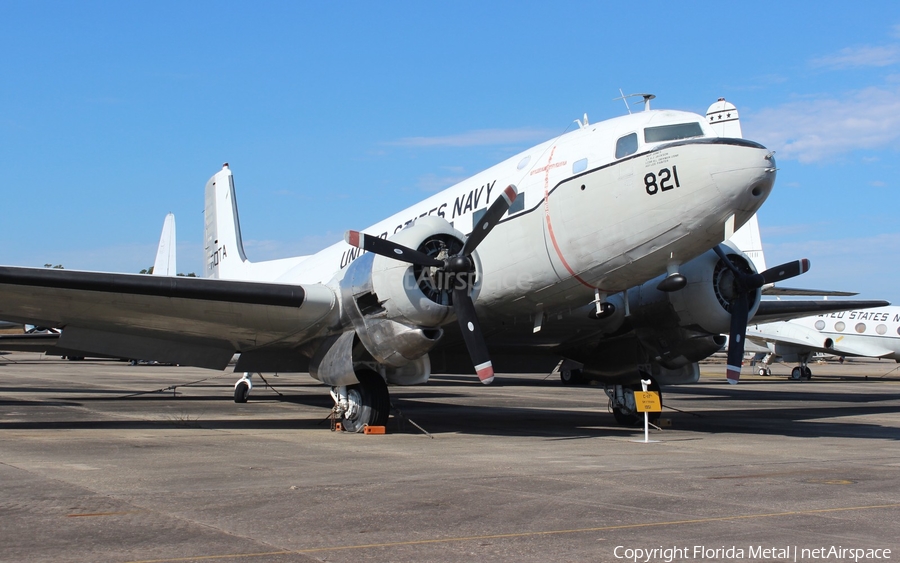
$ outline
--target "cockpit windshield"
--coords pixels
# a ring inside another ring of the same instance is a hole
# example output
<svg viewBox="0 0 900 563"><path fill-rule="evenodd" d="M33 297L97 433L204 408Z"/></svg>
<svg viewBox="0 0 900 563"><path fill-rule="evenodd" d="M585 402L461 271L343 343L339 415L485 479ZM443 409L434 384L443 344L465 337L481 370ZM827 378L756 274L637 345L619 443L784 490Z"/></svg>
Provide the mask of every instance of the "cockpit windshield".
<svg viewBox="0 0 900 563"><path fill-rule="evenodd" d="M699 122L668 125L653 127L648 127L644 129L644 140L648 143L653 143L677 140L696 137L700 137L704 135L703 130Z"/></svg>

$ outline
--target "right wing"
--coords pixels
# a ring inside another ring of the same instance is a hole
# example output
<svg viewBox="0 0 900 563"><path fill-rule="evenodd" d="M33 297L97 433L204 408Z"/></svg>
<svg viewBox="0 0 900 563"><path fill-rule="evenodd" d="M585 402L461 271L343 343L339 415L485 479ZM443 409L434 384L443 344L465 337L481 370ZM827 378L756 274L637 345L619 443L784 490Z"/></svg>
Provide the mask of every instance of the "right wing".
<svg viewBox="0 0 900 563"><path fill-rule="evenodd" d="M339 328L339 315L335 293L323 284L295 285L196 278L86 272L54 269L0 267L0 318L64 329L57 345L62 348L117 357L145 359L223 370L236 352L253 359L277 358L282 371L303 371L307 355L299 349L306 343Z"/></svg>

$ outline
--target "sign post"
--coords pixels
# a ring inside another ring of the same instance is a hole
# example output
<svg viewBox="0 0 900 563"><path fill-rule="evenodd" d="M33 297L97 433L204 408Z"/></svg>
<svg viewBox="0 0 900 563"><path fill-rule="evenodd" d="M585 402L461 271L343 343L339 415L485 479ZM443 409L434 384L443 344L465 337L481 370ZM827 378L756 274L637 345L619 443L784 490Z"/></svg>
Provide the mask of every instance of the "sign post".
<svg viewBox="0 0 900 563"><path fill-rule="evenodd" d="M643 392L635 392L635 403L637 411L644 413L644 426L645 436L644 443L649 443L649 412L661 412L661 403L658 392L652 391L648 391L648 387L651 383L651 380L643 380L642 378L641 383Z"/></svg>

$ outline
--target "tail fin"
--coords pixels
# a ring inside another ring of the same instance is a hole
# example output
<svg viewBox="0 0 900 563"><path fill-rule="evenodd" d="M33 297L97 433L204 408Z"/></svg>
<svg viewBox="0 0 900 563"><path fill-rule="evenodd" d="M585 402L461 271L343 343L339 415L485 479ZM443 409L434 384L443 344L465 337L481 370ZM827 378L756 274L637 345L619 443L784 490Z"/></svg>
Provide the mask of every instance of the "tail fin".
<svg viewBox="0 0 900 563"><path fill-rule="evenodd" d="M763 250L757 216L755 213L741 228L737 230L729 240L743 252L744 252L753 263L758 272L762 272L767 269Z"/></svg>
<svg viewBox="0 0 900 563"><path fill-rule="evenodd" d="M177 276L176 261L175 218L173 213L168 213L165 218L158 249L152 272L153 275L168 276Z"/></svg>
<svg viewBox="0 0 900 563"><path fill-rule="evenodd" d="M708 109L706 116L707 120L719 137L738 138L743 138L738 112L735 106L724 99L726 98L719 98L717 102L713 103Z"/></svg>
<svg viewBox="0 0 900 563"><path fill-rule="evenodd" d="M222 169L207 182L205 190L205 267L204 276L212 278L233 279L239 277L247 262L243 247L232 173L226 162Z"/></svg>

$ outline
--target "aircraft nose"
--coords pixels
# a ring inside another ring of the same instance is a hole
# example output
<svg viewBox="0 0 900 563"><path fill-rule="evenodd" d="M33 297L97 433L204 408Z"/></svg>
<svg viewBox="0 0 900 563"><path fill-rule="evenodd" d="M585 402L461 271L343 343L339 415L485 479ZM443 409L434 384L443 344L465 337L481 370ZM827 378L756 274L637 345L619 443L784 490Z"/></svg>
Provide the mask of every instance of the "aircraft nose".
<svg viewBox="0 0 900 563"><path fill-rule="evenodd" d="M732 200L734 209L754 213L769 196L774 186L777 170L773 151L768 150L763 146L753 142L735 139L733 143L724 145L712 176L721 193Z"/></svg>

